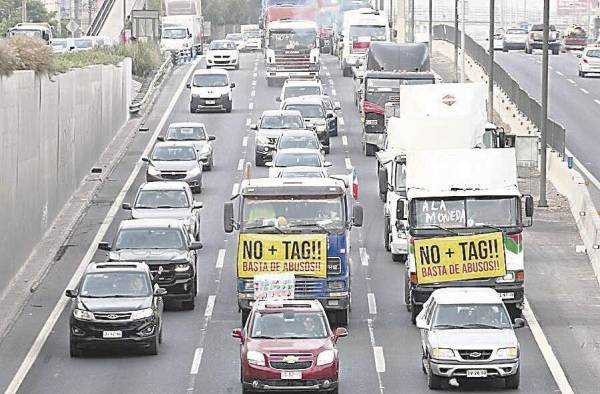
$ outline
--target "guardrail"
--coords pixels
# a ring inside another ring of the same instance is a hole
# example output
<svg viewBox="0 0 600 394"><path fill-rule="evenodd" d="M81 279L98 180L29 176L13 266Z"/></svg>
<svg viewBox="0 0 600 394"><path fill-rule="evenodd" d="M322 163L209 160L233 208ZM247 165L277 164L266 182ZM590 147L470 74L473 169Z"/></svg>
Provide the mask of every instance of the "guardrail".
<svg viewBox="0 0 600 394"><path fill-rule="evenodd" d="M167 56L162 64L148 85L146 90L142 93L135 97L130 104L129 109L129 113L135 113L139 112L141 108L146 102L148 98L153 92L155 87L159 84L161 80L169 71L172 68L173 64L171 57Z"/></svg>
<svg viewBox="0 0 600 394"><path fill-rule="evenodd" d="M99 10L93 19L92 23L90 25L86 34L89 36L97 36L100 32L114 5L115 0L104 0L101 5Z"/></svg>
<svg viewBox="0 0 600 394"><path fill-rule="evenodd" d="M501 66L496 63L494 65L494 84L503 91L506 95L517 107L520 113L524 116L540 131L542 124L540 103L529 95L528 92L521 88L518 82L511 77ZM566 131L564 127L554 120L548 119L547 128L547 138L548 146L555 151L563 158L565 155L565 151ZM466 52L489 76L490 58L487 50L469 36L465 35L465 46ZM433 33L434 39L441 40L454 44L455 30L453 26L445 25L436 25L433 29ZM461 44L459 41L458 45L460 49Z"/></svg>

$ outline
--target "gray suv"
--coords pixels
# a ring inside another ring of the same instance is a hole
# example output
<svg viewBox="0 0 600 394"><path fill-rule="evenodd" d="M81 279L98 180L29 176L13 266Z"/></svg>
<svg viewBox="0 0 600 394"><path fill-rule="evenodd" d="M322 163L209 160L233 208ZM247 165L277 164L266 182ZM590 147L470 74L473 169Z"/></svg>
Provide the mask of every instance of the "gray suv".
<svg viewBox="0 0 600 394"><path fill-rule="evenodd" d="M305 130L306 126L303 117L299 111L269 110L263 112L259 120L258 124L251 125L251 130L256 130L255 143L255 166L264 166L266 162L271 161L276 150L279 137L285 132L292 130Z"/></svg>
<svg viewBox="0 0 600 394"><path fill-rule="evenodd" d="M526 39L525 52L530 55L534 49L542 49L543 41L543 32L544 24L535 24L531 26L527 40ZM551 25L549 29L549 38L548 42L549 50L551 50L553 55L559 55L561 47L560 36L558 31L554 25Z"/></svg>

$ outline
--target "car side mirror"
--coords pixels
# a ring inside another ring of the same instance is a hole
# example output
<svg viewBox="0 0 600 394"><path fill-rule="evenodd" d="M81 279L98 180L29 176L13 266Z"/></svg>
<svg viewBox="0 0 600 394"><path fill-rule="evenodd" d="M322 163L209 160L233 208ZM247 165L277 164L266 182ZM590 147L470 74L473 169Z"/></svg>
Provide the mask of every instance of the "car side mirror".
<svg viewBox="0 0 600 394"><path fill-rule="evenodd" d="M232 202L225 202L224 205L224 232L229 233L233 232L234 228L234 207Z"/></svg>
<svg viewBox="0 0 600 394"><path fill-rule="evenodd" d="M203 248L203 244L201 242L197 241L192 241L189 246L189 250L199 250Z"/></svg>
<svg viewBox="0 0 600 394"><path fill-rule="evenodd" d="M280 96L276 96L275 99L276 102L281 102L282 101Z"/></svg>
<svg viewBox="0 0 600 394"><path fill-rule="evenodd" d="M362 206L356 203L353 207L353 213L352 211L353 219L353 223L352 221L353 226L358 227L362 227L363 223L363 215L364 215Z"/></svg>
<svg viewBox="0 0 600 394"><path fill-rule="evenodd" d="M330 167L332 166L332 162L326 161L325 161L323 165L325 167Z"/></svg>
<svg viewBox="0 0 600 394"><path fill-rule="evenodd" d="M212 141L216 140L216 136L212 135L211 135L208 137L208 141Z"/></svg>
<svg viewBox="0 0 600 394"><path fill-rule="evenodd" d="M111 249L111 245L107 242L100 242L98 245L98 249L101 250L106 251L110 251Z"/></svg>
<svg viewBox="0 0 600 394"><path fill-rule="evenodd" d="M199 209L203 208L203 203L199 201L194 201L192 205L192 208L195 209Z"/></svg>
<svg viewBox="0 0 600 394"><path fill-rule="evenodd" d="M188 35L188 38L192 38L192 34L190 32Z"/></svg>
<svg viewBox="0 0 600 394"><path fill-rule="evenodd" d="M235 88L236 86L236 84L235 83L231 83L230 86L230 88Z"/></svg>
<svg viewBox="0 0 600 394"><path fill-rule="evenodd" d="M405 218L405 209L404 202L403 200L399 200L397 201L396 212L396 219L399 220L404 220Z"/></svg>
<svg viewBox="0 0 600 394"><path fill-rule="evenodd" d="M167 290L164 288L163 288L160 287L155 289L154 294L156 296L161 296L161 297L167 294Z"/></svg>
<svg viewBox="0 0 600 394"><path fill-rule="evenodd" d="M234 328L232 332L232 336L233 338L237 338L241 340L243 340L242 328Z"/></svg>
<svg viewBox="0 0 600 394"><path fill-rule="evenodd" d="M513 328L517 329L519 328L523 328L525 325L525 320L522 318L517 318L514 320L513 327Z"/></svg>
<svg viewBox="0 0 600 394"><path fill-rule="evenodd" d="M158 141L163 142L165 141L165 137L163 136L158 136L157 139Z"/></svg>
<svg viewBox="0 0 600 394"><path fill-rule="evenodd" d="M577 58L582 58L582 54L577 54Z"/></svg>
<svg viewBox="0 0 600 394"><path fill-rule="evenodd" d="M266 162L265 165L267 167L273 167L273 162Z"/></svg>
<svg viewBox="0 0 600 394"><path fill-rule="evenodd" d="M129 203L123 203L122 205L122 209L125 210L132 210L131 204Z"/></svg>
<svg viewBox="0 0 600 394"><path fill-rule="evenodd" d="M191 83L187 83L186 86L186 88L191 89Z"/></svg>
<svg viewBox="0 0 600 394"><path fill-rule="evenodd" d="M417 316L415 323L416 323L416 327L419 329L425 329L425 330L429 329L429 327L423 317Z"/></svg>
<svg viewBox="0 0 600 394"><path fill-rule="evenodd" d="M145 156L144 155L141 159L142 162L149 163L151 162L149 158Z"/></svg>
<svg viewBox="0 0 600 394"><path fill-rule="evenodd" d="M327 113L326 116L327 119L332 119L334 116L334 114L332 113Z"/></svg>
<svg viewBox="0 0 600 394"><path fill-rule="evenodd" d="M527 218L532 218L534 214L534 203L533 198L531 195L527 195L525 199L525 213Z"/></svg>
<svg viewBox="0 0 600 394"><path fill-rule="evenodd" d="M250 127L251 130L258 130L258 125L256 124L251 124Z"/></svg>
<svg viewBox="0 0 600 394"><path fill-rule="evenodd" d="M65 291L65 295L70 298L76 298L78 295L78 290L74 289L68 289Z"/></svg>
<svg viewBox="0 0 600 394"><path fill-rule="evenodd" d="M348 332L346 328L342 327L337 327L334 334L334 342L337 342L338 339L343 337L347 337L348 336Z"/></svg>

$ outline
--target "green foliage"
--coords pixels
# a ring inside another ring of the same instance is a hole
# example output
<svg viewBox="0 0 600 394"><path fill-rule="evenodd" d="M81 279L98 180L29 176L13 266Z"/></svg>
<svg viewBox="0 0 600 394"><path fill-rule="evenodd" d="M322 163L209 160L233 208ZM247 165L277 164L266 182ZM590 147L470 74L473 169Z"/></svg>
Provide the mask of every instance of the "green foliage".
<svg viewBox="0 0 600 394"><path fill-rule="evenodd" d="M133 43L129 43L124 45L117 45L105 48L108 53L116 56L133 58L132 59L133 74L142 77L147 75L158 67L162 62L162 58L160 53L160 49L157 44L151 41L145 42L138 41Z"/></svg>
<svg viewBox="0 0 600 394"><path fill-rule="evenodd" d="M5 34L8 29L16 25L17 23L22 22L21 17L21 8L22 0L0 0L0 34ZM43 2L39 0L27 0L27 22L46 22L51 23L55 13L49 14Z"/></svg>
<svg viewBox="0 0 600 394"><path fill-rule="evenodd" d="M203 0L203 15L206 21L210 21L215 25L219 25L232 24L237 25L244 24L257 23L261 7L261 0Z"/></svg>

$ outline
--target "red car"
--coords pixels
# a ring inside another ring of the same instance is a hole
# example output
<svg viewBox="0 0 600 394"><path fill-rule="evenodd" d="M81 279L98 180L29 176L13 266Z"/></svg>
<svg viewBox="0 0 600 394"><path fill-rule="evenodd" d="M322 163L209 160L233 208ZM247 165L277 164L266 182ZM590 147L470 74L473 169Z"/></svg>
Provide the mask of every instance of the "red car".
<svg viewBox="0 0 600 394"><path fill-rule="evenodd" d="M244 329L234 329L232 336L240 339L241 381L244 393L274 391L313 391L338 393L339 371L338 352L336 346L338 338L347 336L347 329L338 327L334 333L330 328L325 312L321 304L315 300L292 300L290 301L260 301L255 304L250 314Z"/></svg>

